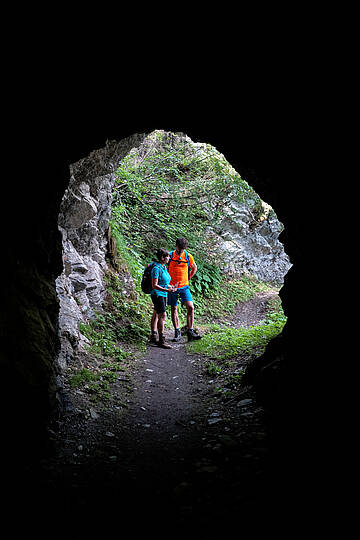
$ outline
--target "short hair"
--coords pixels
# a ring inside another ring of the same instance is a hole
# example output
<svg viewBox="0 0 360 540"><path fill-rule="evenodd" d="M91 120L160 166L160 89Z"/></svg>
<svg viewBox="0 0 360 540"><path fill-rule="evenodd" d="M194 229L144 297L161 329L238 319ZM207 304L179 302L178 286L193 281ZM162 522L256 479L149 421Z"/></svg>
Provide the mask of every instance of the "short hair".
<svg viewBox="0 0 360 540"><path fill-rule="evenodd" d="M169 251L162 248L159 248L156 254L159 261L162 257L169 256L171 256L170 255Z"/></svg>
<svg viewBox="0 0 360 540"><path fill-rule="evenodd" d="M186 249L188 245L188 241L185 237L181 237L181 238L176 239L176 246L177 246L181 249Z"/></svg>

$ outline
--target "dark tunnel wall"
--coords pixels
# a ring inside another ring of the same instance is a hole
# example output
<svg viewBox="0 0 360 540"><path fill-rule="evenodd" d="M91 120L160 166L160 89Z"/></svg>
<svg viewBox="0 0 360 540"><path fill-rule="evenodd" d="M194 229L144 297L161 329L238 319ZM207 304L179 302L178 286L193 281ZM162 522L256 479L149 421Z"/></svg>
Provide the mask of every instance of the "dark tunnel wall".
<svg viewBox="0 0 360 540"><path fill-rule="evenodd" d="M3 247L1 306L1 403L5 440L3 451L8 455L26 454L36 456L47 451L46 421L56 405L54 359L57 348L57 305L54 279L61 271L61 239L57 229L58 208L69 178L69 165L104 145L107 139L119 140L133 134L159 129L184 132L195 141L208 142L217 148L233 166L275 210L285 229L280 238L293 265L285 280L281 296L288 322L282 335L272 343L267 352L247 373L248 380L255 385L260 400L273 411L277 442L279 467L285 469L296 461L296 456L307 450L310 408L310 380L304 380L303 362L311 363L311 352L303 334L303 315L307 308L308 265L306 258L309 227L304 212L308 199L304 186L304 177L308 175L313 151L310 140L303 135L307 127L303 109L293 107L287 102L226 100L226 96L207 104L175 102L137 103L136 107L121 106L121 97L115 108L104 101L85 106L76 100L59 109L54 102L33 107L23 106L20 132L16 121L12 127L17 133L17 139L9 135L10 149L4 194L8 212L2 214ZM308 386L308 399L305 405L303 399L304 385ZM301 468L291 474L301 475Z"/></svg>

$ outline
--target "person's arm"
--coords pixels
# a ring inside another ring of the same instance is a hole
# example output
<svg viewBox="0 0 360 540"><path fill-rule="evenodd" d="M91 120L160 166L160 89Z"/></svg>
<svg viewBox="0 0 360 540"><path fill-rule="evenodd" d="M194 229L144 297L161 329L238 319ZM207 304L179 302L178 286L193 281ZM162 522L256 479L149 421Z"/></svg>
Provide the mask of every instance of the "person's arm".
<svg viewBox="0 0 360 540"><path fill-rule="evenodd" d="M190 268L189 279L190 279L196 274L197 270L197 266L195 262L194 262Z"/></svg>
<svg viewBox="0 0 360 540"><path fill-rule="evenodd" d="M163 286L158 285L158 278L152 278L152 288L158 290L162 291L171 292L175 291L176 289L174 286L170 285L166 288L162 287Z"/></svg>

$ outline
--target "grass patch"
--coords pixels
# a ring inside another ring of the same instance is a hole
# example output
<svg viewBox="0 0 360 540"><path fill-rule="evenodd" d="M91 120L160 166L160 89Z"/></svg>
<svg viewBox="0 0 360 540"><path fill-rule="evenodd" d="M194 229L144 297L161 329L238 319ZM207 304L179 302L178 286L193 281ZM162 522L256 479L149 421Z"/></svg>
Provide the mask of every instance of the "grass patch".
<svg viewBox="0 0 360 540"><path fill-rule="evenodd" d="M278 312L269 313L267 319L260 325L248 328L242 328L238 329L232 328L216 328L204 335L202 339L188 344L187 349L190 354L200 354L214 359L221 360L233 358L242 355L247 355L254 354L259 356L263 353L268 342L281 332L286 322L286 318L281 308Z"/></svg>
<svg viewBox="0 0 360 540"><path fill-rule="evenodd" d="M241 302L246 302L255 296L258 292L269 291L275 289L272 285L262 282L251 276L244 276L238 280L233 280L223 279L216 289L211 290L207 296L200 296L194 295L194 301L196 305L196 321L200 323L205 323L231 315L234 311L237 304Z"/></svg>
<svg viewBox="0 0 360 540"><path fill-rule="evenodd" d="M80 389L84 392L89 395L91 401L96 402L109 400L111 397L111 384L116 383L118 379L125 380L130 382L130 379L124 378L125 367L122 363L111 358L106 359L95 367L89 368L78 368L75 373L69 377L69 383L72 389Z"/></svg>
<svg viewBox="0 0 360 540"><path fill-rule="evenodd" d="M274 285L259 281L255 276L244 276L238 280L231 280L223 278L217 286L212 289L209 289L206 295L197 293L193 288L193 284L190 279L190 287L193 297L195 309L195 326L199 328L202 332L214 331L219 328L216 322L233 314L237 305L241 302L245 302L252 299L258 292L274 291ZM182 306L180 301L178 309L180 327L186 327L186 308ZM170 309L168 306L167 310L168 316L168 321L170 318ZM278 307L277 303L272 310L277 311Z"/></svg>
<svg viewBox="0 0 360 540"><path fill-rule="evenodd" d="M70 378L70 386L73 388L77 388L93 382L97 380L98 380L98 375L94 373L90 370L85 368L82 368L75 374Z"/></svg>
<svg viewBox="0 0 360 540"><path fill-rule="evenodd" d="M118 371L114 371L114 364L112 365L112 369L106 369L104 364L97 372L90 369L84 368L81 369L71 376L69 380L71 388L75 389L76 388L86 392L90 397L91 401L96 402L102 401L110 399L110 385L116 382L119 375ZM123 369L119 364L116 364L117 370L119 371Z"/></svg>
<svg viewBox="0 0 360 540"><path fill-rule="evenodd" d="M114 329L113 322L110 318L108 313L103 314L97 314L95 319L88 324L80 323L80 330L83 335L88 338L91 344L88 348L88 351L98 358L104 358L109 357L118 362L120 362L129 356L129 353L122 350L117 343L117 333Z"/></svg>

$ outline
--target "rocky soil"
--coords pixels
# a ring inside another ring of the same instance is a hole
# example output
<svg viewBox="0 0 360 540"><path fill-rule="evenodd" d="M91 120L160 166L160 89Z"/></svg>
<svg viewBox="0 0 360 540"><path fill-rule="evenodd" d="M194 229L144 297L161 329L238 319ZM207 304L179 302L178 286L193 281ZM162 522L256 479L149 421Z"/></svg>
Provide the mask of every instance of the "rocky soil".
<svg viewBox="0 0 360 540"><path fill-rule="evenodd" d="M142 526L174 533L181 530L227 530L244 522L268 505L271 470L271 428L267 412L258 404L252 388L238 383L236 375L241 374L249 359L239 358L224 369L220 375L208 374L205 357L188 354L184 337L180 343L171 343L173 332L168 320L166 334L173 348L165 350L149 344L145 355L137 357L112 386L110 402L91 402L88 393L67 387L67 410L53 428L54 452L35 466L30 466L26 472L32 499L36 495L38 508L62 522L76 520L82 529L105 523L119 527L128 526L135 530ZM248 326L258 323L265 315L267 302L273 294L260 293L252 300L238 306L233 326Z"/></svg>

